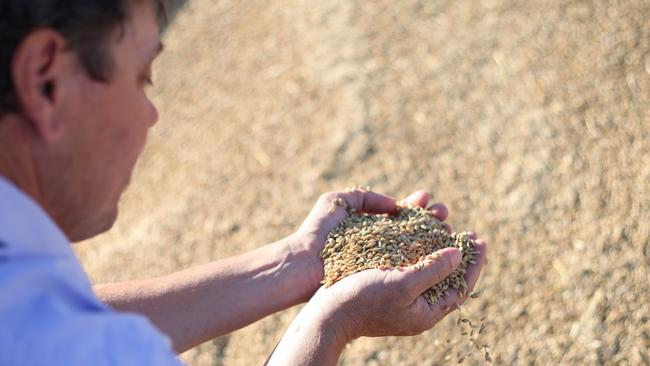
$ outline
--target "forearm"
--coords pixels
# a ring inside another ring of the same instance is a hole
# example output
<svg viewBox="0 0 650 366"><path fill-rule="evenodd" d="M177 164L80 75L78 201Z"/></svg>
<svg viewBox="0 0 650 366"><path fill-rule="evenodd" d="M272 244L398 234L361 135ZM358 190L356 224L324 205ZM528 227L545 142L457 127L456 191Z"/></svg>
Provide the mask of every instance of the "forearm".
<svg viewBox="0 0 650 366"><path fill-rule="evenodd" d="M301 311L291 324L267 361L266 365L298 365L302 366L315 365L336 365L347 342L346 338L338 330L334 323L334 316L318 309L310 302Z"/></svg>
<svg viewBox="0 0 650 366"><path fill-rule="evenodd" d="M245 254L195 267L163 277L139 281L95 286L95 290L101 299L118 310L137 312L146 316L162 331L171 337L176 351L182 352L214 337L228 333L245 326L275 312L305 301L312 295L318 285L317 258L295 246L290 245L289 238L260 248Z"/></svg>

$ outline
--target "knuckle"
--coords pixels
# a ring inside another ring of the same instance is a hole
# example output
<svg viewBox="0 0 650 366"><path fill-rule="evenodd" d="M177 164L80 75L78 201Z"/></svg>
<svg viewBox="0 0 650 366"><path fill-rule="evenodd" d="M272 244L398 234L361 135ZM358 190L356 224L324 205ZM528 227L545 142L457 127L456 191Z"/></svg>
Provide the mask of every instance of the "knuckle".
<svg viewBox="0 0 650 366"><path fill-rule="evenodd" d="M451 257L447 255L444 255L438 258L438 265L434 267L436 268L435 274L436 276L439 280L443 280L450 273L454 270L454 265L451 260Z"/></svg>
<svg viewBox="0 0 650 366"><path fill-rule="evenodd" d="M443 281L448 275L452 273L454 267L450 257L448 256L442 256L438 258L438 265L434 266L433 278L436 283Z"/></svg>
<svg viewBox="0 0 650 366"><path fill-rule="evenodd" d="M434 278L435 283L439 283L443 281L445 278L446 277L444 273L441 272L443 271L437 270L439 271L435 271L433 275L433 280Z"/></svg>
<svg viewBox="0 0 650 366"><path fill-rule="evenodd" d="M450 255L446 255L442 257L443 263L443 268L445 277L447 276L445 275L451 273L454 269L454 265L453 263Z"/></svg>

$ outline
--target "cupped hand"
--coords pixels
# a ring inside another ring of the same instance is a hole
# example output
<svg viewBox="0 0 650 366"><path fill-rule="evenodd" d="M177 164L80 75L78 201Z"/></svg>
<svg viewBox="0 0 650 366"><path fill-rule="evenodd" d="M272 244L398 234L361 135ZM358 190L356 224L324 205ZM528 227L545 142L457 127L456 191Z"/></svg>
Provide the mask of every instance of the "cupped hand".
<svg viewBox="0 0 650 366"><path fill-rule="evenodd" d="M347 209L353 209L359 212L375 214L389 214L396 213L398 203L395 198L372 191L361 189L357 189L353 191L329 192L321 195L307 217L296 232L291 237L292 251L299 252L307 251L313 260L312 269L313 273L309 275L314 292L319 285L324 275L322 262L320 258L320 254L325 244L329 232L340 224L349 214ZM399 203L406 205L415 205L425 208L431 198L429 193L420 190L413 193ZM441 203L436 203L428 207L438 220L443 221L447 219L448 209ZM345 202L347 208L332 203L339 198ZM451 232L451 226L443 222L446 229Z"/></svg>
<svg viewBox="0 0 650 366"><path fill-rule="evenodd" d="M321 287L307 305L317 308L316 313L320 313L329 318L334 331L347 342L362 336L401 336L418 334L429 329L466 300L467 294L462 294L456 290L451 290L434 304L429 304L421 294L427 289L440 282L457 268L461 260L461 253L455 248L445 248L424 259L424 267L411 266L400 269L385 270L373 269L353 274L341 280L328 288ZM484 262L487 248L485 240L476 239L476 234L472 233L478 253L475 258L476 263L468 267L465 277L470 292L473 290Z"/></svg>

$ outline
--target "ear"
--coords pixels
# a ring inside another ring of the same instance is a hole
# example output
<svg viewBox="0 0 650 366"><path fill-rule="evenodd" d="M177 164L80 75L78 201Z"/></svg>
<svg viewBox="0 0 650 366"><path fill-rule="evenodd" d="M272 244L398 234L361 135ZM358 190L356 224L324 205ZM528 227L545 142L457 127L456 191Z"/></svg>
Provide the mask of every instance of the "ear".
<svg viewBox="0 0 650 366"><path fill-rule="evenodd" d="M19 45L14 53L11 68L15 91L22 108L22 113L31 124L38 135L46 142L53 142L60 138L64 129L62 122L58 118L57 108L61 106L63 78L70 67L72 52L66 52L67 42L61 34L51 29L40 29L29 34Z"/></svg>

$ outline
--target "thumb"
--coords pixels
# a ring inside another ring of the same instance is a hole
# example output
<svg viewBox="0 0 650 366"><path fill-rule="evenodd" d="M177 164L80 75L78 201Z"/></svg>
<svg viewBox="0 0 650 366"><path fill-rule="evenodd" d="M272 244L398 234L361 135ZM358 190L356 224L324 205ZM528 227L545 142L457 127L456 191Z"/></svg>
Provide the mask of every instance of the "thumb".
<svg viewBox="0 0 650 366"><path fill-rule="evenodd" d="M405 286L413 297L417 297L426 290L442 281L448 276L460 265L462 257L460 251L456 248L444 248L429 255L422 261L415 265L409 267L400 273Z"/></svg>

